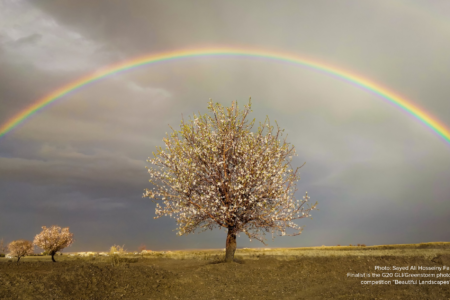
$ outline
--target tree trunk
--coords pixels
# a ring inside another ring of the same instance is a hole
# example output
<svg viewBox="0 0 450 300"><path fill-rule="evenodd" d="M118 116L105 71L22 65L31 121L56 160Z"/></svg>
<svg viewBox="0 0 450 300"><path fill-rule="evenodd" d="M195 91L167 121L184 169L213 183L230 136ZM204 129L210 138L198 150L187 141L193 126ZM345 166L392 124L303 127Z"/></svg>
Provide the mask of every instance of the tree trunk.
<svg viewBox="0 0 450 300"><path fill-rule="evenodd" d="M52 257L52 261L55 262L56 262L54 258L55 253L51 253Z"/></svg>
<svg viewBox="0 0 450 300"><path fill-rule="evenodd" d="M234 228L230 227L229 229L228 227L228 233L226 243L226 254L225 261L229 263L233 261L234 260L234 256L236 249L236 234L232 232Z"/></svg>
<svg viewBox="0 0 450 300"><path fill-rule="evenodd" d="M18 255L18 258L17 263L19 263L20 257L22 256Z"/></svg>

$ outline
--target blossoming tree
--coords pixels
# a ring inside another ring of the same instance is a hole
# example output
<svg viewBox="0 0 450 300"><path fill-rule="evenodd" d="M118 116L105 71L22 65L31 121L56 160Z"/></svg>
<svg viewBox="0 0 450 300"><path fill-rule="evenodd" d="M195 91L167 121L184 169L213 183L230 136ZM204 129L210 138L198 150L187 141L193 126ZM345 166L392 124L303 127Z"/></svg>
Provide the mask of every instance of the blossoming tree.
<svg viewBox="0 0 450 300"><path fill-rule="evenodd" d="M17 264L22 256L23 256L32 254L34 250L32 242L27 240L17 240L10 243L9 242L8 248L10 252L11 255L18 257Z"/></svg>
<svg viewBox="0 0 450 300"><path fill-rule="evenodd" d="M266 137L261 136L264 129L260 127L256 135L248 131L244 121L251 107L251 99L242 114L243 118L239 119L238 106L234 107L234 101L226 116L219 103L214 107L211 99L208 108L214 112L214 119L207 115L197 118L194 113L194 119L189 126L182 121L181 131L172 133L173 140L163 139L167 147L166 152L159 147L158 158L153 151L154 159L149 158L148 162L160 167L161 171L147 168L151 177L159 181L148 180L159 189L146 190L143 196L153 199L156 203L156 219L165 215L176 216L178 226L178 235L193 233L197 227L211 230L216 226L227 230L225 261L229 262L233 261L236 248L236 235L243 231L250 239L254 238L265 244L261 235L271 231L274 239L274 234L294 236L301 234L302 229L293 220L310 216L310 211L316 208L317 203L307 208L302 207L309 198L307 192L302 201L293 199L293 181L298 180L297 171L290 170L286 171L288 163L282 165L286 157L296 152L294 148L288 149L286 142L281 146L278 140L279 128L276 137L271 135L272 127L268 124L270 131ZM287 227L296 230L291 234L286 234ZM164 203L165 207L161 207L158 201ZM182 139L178 139L178 133L182 134Z"/></svg>
<svg viewBox="0 0 450 300"><path fill-rule="evenodd" d="M40 234L36 235L33 244L41 248L52 256L52 261L55 262L54 255L59 251L69 246L73 243L73 234L69 232L69 228L62 228L54 225L49 228L42 227L43 231Z"/></svg>

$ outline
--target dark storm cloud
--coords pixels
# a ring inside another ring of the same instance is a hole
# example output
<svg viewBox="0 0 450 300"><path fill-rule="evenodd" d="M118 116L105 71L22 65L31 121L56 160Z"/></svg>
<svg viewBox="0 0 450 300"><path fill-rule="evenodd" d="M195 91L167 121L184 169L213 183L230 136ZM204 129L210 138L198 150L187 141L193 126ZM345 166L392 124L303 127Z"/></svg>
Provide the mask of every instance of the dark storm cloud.
<svg viewBox="0 0 450 300"><path fill-rule="evenodd" d="M36 184L67 184L78 182L101 184L102 180L105 184L113 186L119 183L133 184L145 171L142 161L133 160L127 157L122 157L108 153L96 153L92 155L87 155L68 149L57 150L51 147L43 147L40 152L39 159L9 158L0 158L1 164L1 172L2 180L19 181Z"/></svg>

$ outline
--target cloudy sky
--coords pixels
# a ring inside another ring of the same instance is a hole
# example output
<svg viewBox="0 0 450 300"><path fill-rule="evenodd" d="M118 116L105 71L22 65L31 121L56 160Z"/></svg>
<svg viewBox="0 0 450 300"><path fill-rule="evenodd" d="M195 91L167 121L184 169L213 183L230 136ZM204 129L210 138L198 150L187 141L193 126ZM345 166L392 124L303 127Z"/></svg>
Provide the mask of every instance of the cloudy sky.
<svg viewBox="0 0 450 300"><path fill-rule="evenodd" d="M228 107L236 100L242 109L252 96L252 110L247 119L256 118L253 133L268 115L272 125L276 121L298 153L292 163L294 168L302 165L296 198L301 198L307 190L312 203L318 201L319 210L312 213L313 219L301 219L297 223L305 229L299 237L267 237L268 247L292 247L358 244L375 245L447 241L450 224L450 144L417 119L399 108L353 84L313 70L271 60L236 57L199 57L156 64L108 77L68 95L42 110L0 139L0 237L9 242L16 239L33 239L43 226L60 225L74 233L75 243L65 251L104 251L116 243L131 251L143 243L152 250L224 248L226 232L217 230L179 237L175 234L176 221L168 217L155 220L155 203L142 197L143 189L152 187L145 167L156 146L165 148L163 137L173 129L179 130L182 115L187 119L194 114L210 114L207 108L209 99ZM450 125L450 55L450 4L447 0L289 1L149 1L0 0L0 125L41 98L62 86L104 67L142 55L205 47L235 47L287 53L300 58L310 58L357 74L392 91L425 110L449 129ZM239 247L262 247L242 234L237 240Z"/></svg>

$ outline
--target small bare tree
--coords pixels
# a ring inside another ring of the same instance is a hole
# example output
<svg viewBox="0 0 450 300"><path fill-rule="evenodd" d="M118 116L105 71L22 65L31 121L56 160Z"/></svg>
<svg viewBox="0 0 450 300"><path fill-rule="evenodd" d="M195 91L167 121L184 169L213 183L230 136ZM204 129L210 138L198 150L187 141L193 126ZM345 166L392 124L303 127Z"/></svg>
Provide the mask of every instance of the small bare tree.
<svg viewBox="0 0 450 300"><path fill-rule="evenodd" d="M119 255L127 254L125 253L128 252L124 249L124 245L121 246L117 245L113 245L110 249L110 258L112 266L115 266L120 265L120 261Z"/></svg>
<svg viewBox="0 0 450 300"><path fill-rule="evenodd" d="M41 248L50 255L52 256L52 261L55 262L54 255L59 251L69 246L73 243L73 234L69 232L69 228L62 228L54 225L49 228L45 226L42 227L43 231L40 234L36 235L33 244Z"/></svg>
<svg viewBox="0 0 450 300"><path fill-rule="evenodd" d="M0 254L5 254L8 249L8 247L4 244L4 240L2 238L0 241Z"/></svg>
<svg viewBox="0 0 450 300"><path fill-rule="evenodd" d="M307 192L302 201L293 199L293 181L300 178L296 176L298 169L284 178L287 166L282 164L286 157L296 150L289 150L285 141L282 147L277 139L280 129L274 138L270 133L265 137L261 136L263 129L259 128L256 137L244 127L244 121L251 107L251 98L249 105L243 113L243 119L238 121L238 107L233 104L226 117L220 104L213 105L211 100L208 108L214 112L215 118L195 116L190 126L185 124L183 119L180 133L183 139L178 139L178 131L172 134L173 140L163 139L168 149L164 151L159 147L159 156L146 161L161 167L163 173L147 168L151 178L155 178L165 185L159 186L157 182L149 181L159 188L156 192L146 189L143 196L165 203L164 209L156 203L156 219L164 215L177 216L178 236L194 232L197 227L211 230L216 226L227 229L226 250L226 262L233 261L236 248L236 235L240 232L265 244L259 233L272 231L272 238L275 232L285 235L295 236L301 234L302 229L293 220L310 216L310 211L316 208L317 203L308 209L302 207L309 198ZM286 234L286 228L291 228L297 231L292 234Z"/></svg>
<svg viewBox="0 0 450 300"><path fill-rule="evenodd" d="M12 241L8 246L11 255L18 257L17 263L19 262L20 258L26 256L24 255L29 255L33 253L34 249L32 242L27 240L15 240L17 241Z"/></svg>
<svg viewBox="0 0 450 300"><path fill-rule="evenodd" d="M110 249L110 254L119 254L121 255L126 254L127 250L124 249L124 245L121 246L117 245L113 245Z"/></svg>

